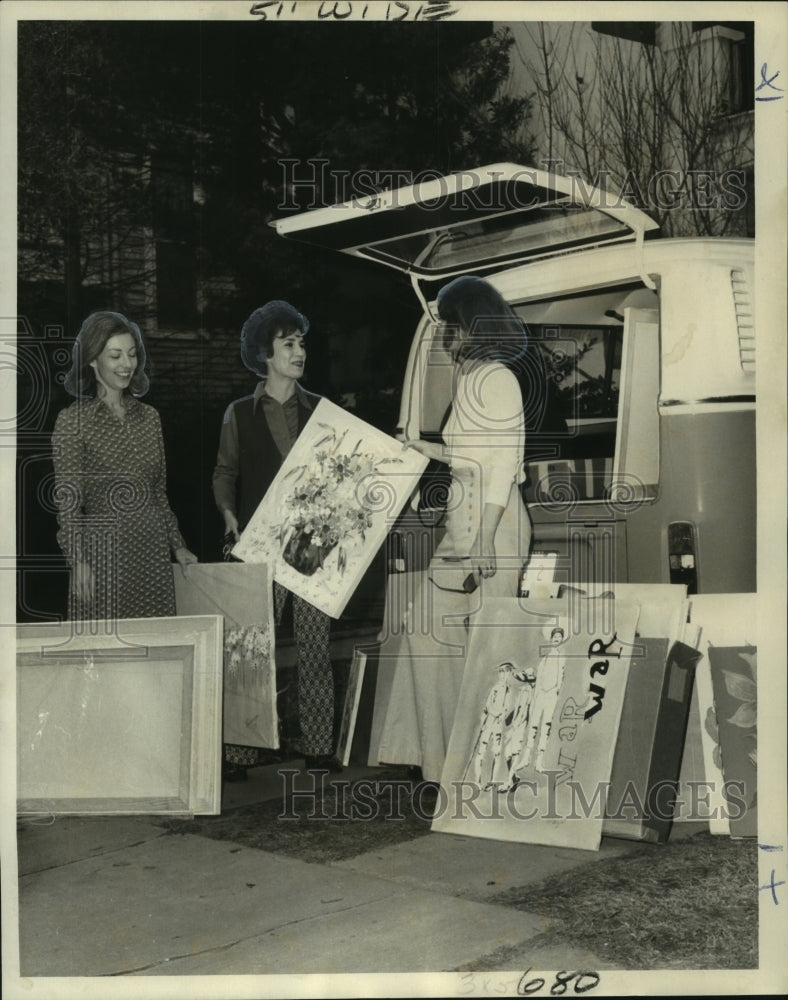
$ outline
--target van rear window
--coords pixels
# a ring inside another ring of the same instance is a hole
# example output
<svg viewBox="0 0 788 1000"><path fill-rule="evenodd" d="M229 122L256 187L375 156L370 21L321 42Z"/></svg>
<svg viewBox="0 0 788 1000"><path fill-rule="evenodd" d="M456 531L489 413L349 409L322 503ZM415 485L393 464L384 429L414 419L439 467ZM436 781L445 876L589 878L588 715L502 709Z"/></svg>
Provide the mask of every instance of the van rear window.
<svg viewBox="0 0 788 1000"><path fill-rule="evenodd" d="M582 501L602 500L609 495L616 449L623 338L623 326L618 324L590 326L566 325L543 325L530 323L527 361L518 373L523 391L527 435L526 454L526 500L543 503L553 497L572 497Z"/></svg>

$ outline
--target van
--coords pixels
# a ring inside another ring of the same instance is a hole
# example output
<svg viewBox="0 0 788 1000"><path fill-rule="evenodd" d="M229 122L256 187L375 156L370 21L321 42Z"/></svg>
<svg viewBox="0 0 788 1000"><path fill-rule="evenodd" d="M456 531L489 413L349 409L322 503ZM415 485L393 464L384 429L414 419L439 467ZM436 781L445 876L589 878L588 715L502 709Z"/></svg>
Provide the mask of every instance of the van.
<svg viewBox="0 0 788 1000"><path fill-rule="evenodd" d="M661 239L653 219L622 199L581 180L503 162L289 216L273 223L281 236L368 259L407 274L424 313L414 333L404 379L398 437L437 438L450 401L450 362L441 344L435 302L441 286L461 273L482 276L497 288L527 326L529 347L518 367L527 427L525 498L534 524L533 550L558 553L556 580L685 584L689 593L753 592L756 588L756 516L754 254L753 240L710 238ZM440 475L434 468L423 484L421 497L395 526L411 569L426 560L440 533Z"/></svg>

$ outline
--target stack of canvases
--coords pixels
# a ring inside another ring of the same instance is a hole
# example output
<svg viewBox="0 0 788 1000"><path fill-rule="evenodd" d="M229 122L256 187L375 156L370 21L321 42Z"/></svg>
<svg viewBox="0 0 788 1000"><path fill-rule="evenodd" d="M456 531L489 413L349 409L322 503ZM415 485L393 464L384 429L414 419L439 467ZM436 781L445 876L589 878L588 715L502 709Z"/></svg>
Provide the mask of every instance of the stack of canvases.
<svg viewBox="0 0 788 1000"><path fill-rule="evenodd" d="M602 587L582 583L549 587L549 596L481 601L468 623L466 663L432 829L483 838L598 849L603 835L656 842L667 841L673 821L710 817L695 790L691 804L679 776L698 790L711 772L702 763L698 704L705 702L711 663L737 657L739 650L721 650L707 636L712 623L701 600L688 598L684 586L624 584ZM378 646L359 653L353 670L367 670L364 683L352 673L348 696L354 698L353 716L360 699L374 705L371 726L364 733L369 765L378 763L378 741L397 660L386 651L395 650L404 612L414 612L408 596L416 584L416 573L390 577L385 623ZM722 661L713 669L738 691L745 690L723 672L731 670ZM686 768L685 734L693 736L688 755L698 763L694 773ZM701 696L695 688L696 667L702 668ZM754 650L748 647L742 670L754 662Z"/></svg>
<svg viewBox="0 0 788 1000"><path fill-rule="evenodd" d="M695 648L696 631L689 626L686 588L668 585L615 585L602 588L581 583L559 588L552 599L484 602L469 634L468 661L441 784L447 807L436 811L434 830L509 840L598 850L603 835L658 842L666 840L670 831L698 652ZM468 790L468 780L478 788L478 796Z"/></svg>
<svg viewBox="0 0 788 1000"><path fill-rule="evenodd" d="M691 598L691 620L699 630L699 649L702 655L696 670L696 682L690 714L676 819L707 819L711 833L754 838L757 834L757 642L756 635L757 594L699 594Z"/></svg>

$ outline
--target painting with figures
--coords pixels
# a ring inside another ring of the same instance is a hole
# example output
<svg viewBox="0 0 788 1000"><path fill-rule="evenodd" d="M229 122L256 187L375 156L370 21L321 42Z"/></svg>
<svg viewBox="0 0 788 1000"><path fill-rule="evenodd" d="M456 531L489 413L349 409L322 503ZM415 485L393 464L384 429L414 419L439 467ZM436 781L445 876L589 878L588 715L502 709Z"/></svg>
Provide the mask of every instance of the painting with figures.
<svg viewBox="0 0 788 1000"><path fill-rule="evenodd" d="M600 845L605 804L630 665L637 653L637 605L610 599L604 611L594 599L587 602L582 622L570 624L567 601L488 599L471 619L467 659L441 781L441 800L431 827L435 831L494 839L596 850ZM489 642L494 629L496 643Z"/></svg>

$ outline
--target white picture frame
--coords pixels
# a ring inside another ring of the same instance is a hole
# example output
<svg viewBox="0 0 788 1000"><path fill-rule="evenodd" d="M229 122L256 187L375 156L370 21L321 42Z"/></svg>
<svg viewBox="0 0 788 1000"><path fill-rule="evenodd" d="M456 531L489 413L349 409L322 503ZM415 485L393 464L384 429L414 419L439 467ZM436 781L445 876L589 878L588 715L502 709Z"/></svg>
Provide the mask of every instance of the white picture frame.
<svg viewBox="0 0 788 1000"><path fill-rule="evenodd" d="M18 625L16 632L17 692L17 810L19 815L58 815L219 814L221 801L222 645L223 623L219 615L170 618Z"/></svg>
<svg viewBox="0 0 788 1000"><path fill-rule="evenodd" d="M349 765L365 672L367 653L364 648L356 647L350 667L337 746L337 757L344 767Z"/></svg>

